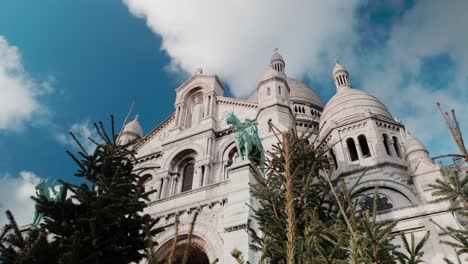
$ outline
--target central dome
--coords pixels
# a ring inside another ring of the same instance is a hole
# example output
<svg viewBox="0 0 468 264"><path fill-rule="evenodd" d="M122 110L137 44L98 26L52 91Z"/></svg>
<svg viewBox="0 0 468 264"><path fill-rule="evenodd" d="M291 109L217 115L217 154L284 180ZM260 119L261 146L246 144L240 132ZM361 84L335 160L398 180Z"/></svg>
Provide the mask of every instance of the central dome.
<svg viewBox="0 0 468 264"><path fill-rule="evenodd" d="M323 108L324 106L323 102L321 100L313 90L304 83L297 80L291 78L287 78L287 82L290 89L290 91L289 98L291 102L294 102L308 104L312 104L319 107L319 108Z"/></svg>
<svg viewBox="0 0 468 264"><path fill-rule="evenodd" d="M332 128L345 124L349 122L356 121L365 117L372 116L391 121L394 121L392 116L384 104L377 98L364 91L351 88L347 88L345 89L341 89L336 95L332 97L323 110L319 125L320 129L319 137L325 136Z"/></svg>

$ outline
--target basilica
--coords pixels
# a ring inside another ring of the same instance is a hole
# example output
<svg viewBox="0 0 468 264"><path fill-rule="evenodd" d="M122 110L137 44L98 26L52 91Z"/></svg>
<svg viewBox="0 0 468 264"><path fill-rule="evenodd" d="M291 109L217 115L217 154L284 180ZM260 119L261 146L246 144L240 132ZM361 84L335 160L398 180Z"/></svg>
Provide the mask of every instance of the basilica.
<svg viewBox="0 0 468 264"><path fill-rule="evenodd" d="M308 140L319 149L327 151L327 156L334 168L333 177L341 177L351 186L365 172L357 187L360 193L359 205L363 208L370 208L373 204L374 187L378 186L377 208L380 220L391 219L399 221L393 233L397 236L402 232L421 238L429 230L431 235L425 246L424 263L443 263L443 257L454 258L454 251L439 242L449 238L434 222L447 226L460 227L458 221L448 209L448 202L436 202L428 185L443 177L441 167L434 163L424 145L406 129L401 119L395 118L379 99L362 89L352 87L348 70L337 61L331 73L336 89L335 94L325 105L314 91L303 82L290 78L286 74L286 62L276 51L253 93L246 99L224 97L225 88L216 75L207 75L199 68L193 76L175 90L174 112L145 135L137 117L125 126L120 138L122 143L137 139L134 148L137 154L136 167L154 167L142 179L148 190L158 190L152 197L145 212L160 219L160 225L172 223L178 214L180 221L175 257L180 257L187 242L191 219L195 211L199 212L191 244L191 263L212 263L217 259L219 263L236 263L229 253L236 247L250 263L257 263L258 254L249 248L250 239L247 228L253 213L248 205L254 205L257 201L251 196L249 183L253 181L252 166L250 162L239 158L234 139L234 134L226 122L226 116L232 111L243 122L247 119L256 123L263 148L267 151L278 141L269 123L284 132L294 127L298 132L315 131ZM168 256L174 234L173 228L168 228L158 239L158 250L161 256ZM402 243L396 238L394 243Z"/></svg>

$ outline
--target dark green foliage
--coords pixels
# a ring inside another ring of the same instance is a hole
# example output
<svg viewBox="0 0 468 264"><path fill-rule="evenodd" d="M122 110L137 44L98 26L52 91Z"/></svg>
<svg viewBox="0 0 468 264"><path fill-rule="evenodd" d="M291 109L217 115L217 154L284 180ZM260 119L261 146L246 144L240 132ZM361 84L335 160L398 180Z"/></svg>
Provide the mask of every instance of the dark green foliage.
<svg viewBox="0 0 468 264"><path fill-rule="evenodd" d="M145 250L149 243L150 239L163 230L162 228L153 228L159 220L142 213L151 192L145 192L144 186L140 183L141 175L146 169L134 169L133 162L135 161L134 154L130 147L134 142L124 145L117 145L118 137L114 132L113 117L112 120L112 135L107 134L101 122L94 125L100 137L99 143L93 139L88 139L96 143L96 150L91 154L87 153L80 142L73 136L81 150L76 155L67 152L79 167L75 175L85 182L80 185L60 181L68 191L69 197L63 196L55 201L49 201L44 198L34 198L38 203L38 208L45 216L39 230L33 230L27 240L37 240L31 250L27 250L18 240L19 236L15 232L9 244L16 245L18 255L27 255L35 261L29 262L13 262L17 263L97 263L101 264L106 263L119 264L137 263L147 254ZM40 262L40 255L50 252L49 257L44 262Z"/></svg>
<svg viewBox="0 0 468 264"><path fill-rule="evenodd" d="M254 208L256 221L263 236L259 236L251 227L250 231L254 242L251 247L261 253L261 263L268 259L272 263L311 263L318 264L325 263L330 264L351 263L355 264L368 263L396 263L395 246L391 244L392 239L391 232L397 223L390 221L378 221L376 209L377 195L375 195L373 211L361 211L357 205L358 190L353 188L349 189L343 181L329 179L331 169L325 156L306 141L307 135L303 137L298 136L293 132L283 134L283 140L279 140L270 153L265 166L266 172L256 171L255 176L257 183L252 186L254 196L258 199L260 207ZM292 190L292 204L294 214L287 214L288 203L286 198L289 190ZM288 250L287 240L293 238L294 251ZM232 255L241 263L239 251ZM292 179L293 188L287 188L288 179ZM287 255L293 251L292 262ZM293 224L295 228L287 228ZM287 234L294 231L293 235Z"/></svg>
<svg viewBox="0 0 468 264"><path fill-rule="evenodd" d="M117 135L113 133L109 136L101 123L94 125L101 138L102 144L96 144L96 149L93 154L88 154L78 141L76 140L81 149L78 153L78 157L68 152L79 167L75 175L83 179L86 183L79 185L63 182L72 196L55 202L39 200L39 209L45 213L45 219L41 227L53 236L52 246L61 249L60 262L67 263L122 263L139 262L144 256L148 235L144 231L146 226L157 224L148 215L142 213L148 199L150 192L145 192L144 186L139 183L140 175L143 170L136 171L133 166L134 158L134 152L130 150L130 145L117 145ZM153 235L154 231L148 231L148 226L146 231Z"/></svg>
<svg viewBox="0 0 468 264"><path fill-rule="evenodd" d="M57 262L57 258L58 252L56 248L50 247L45 234L39 230L35 229L29 230L26 232L21 232L18 227L14 218L11 212L7 210L6 213L9 223L5 225L0 233L0 263L9 264L22 264L49 263L53 263Z"/></svg>
<svg viewBox="0 0 468 264"><path fill-rule="evenodd" d="M424 253L423 248L424 244L426 243L429 238L430 233L431 232L427 231L424 237L417 243L415 241L414 233L411 233L411 242L408 242L407 237L403 233L400 235L402 240L404 244L404 253L400 252L395 252L397 257L400 264L413 264L424 263L421 259Z"/></svg>
<svg viewBox="0 0 468 264"><path fill-rule="evenodd" d="M429 186L434 189L432 195L439 197L437 201L449 200L452 204L452 210L456 212L465 217L468 217L468 178L466 173L458 173L449 169L448 174L448 181L437 179L435 184L430 184Z"/></svg>
<svg viewBox="0 0 468 264"><path fill-rule="evenodd" d="M462 219L468 217L468 176L466 172L462 172L458 173L454 171L449 171L448 181L437 180L435 184L429 186L434 189L433 196L441 197L437 200L440 201L447 200L451 202L451 210ZM468 253L468 230L464 229L458 229L451 227L444 228L437 223L434 223L438 226L450 236L452 240L445 240L441 242L453 248L458 258L464 258L465 261L468 261L468 257L466 256ZM447 264L451 262L446 259Z"/></svg>

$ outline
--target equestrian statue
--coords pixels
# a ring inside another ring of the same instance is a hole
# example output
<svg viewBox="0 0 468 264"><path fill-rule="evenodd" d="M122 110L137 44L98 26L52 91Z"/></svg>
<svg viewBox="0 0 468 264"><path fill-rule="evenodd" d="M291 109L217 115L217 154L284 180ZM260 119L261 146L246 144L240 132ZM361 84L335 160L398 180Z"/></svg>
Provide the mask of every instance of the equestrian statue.
<svg viewBox="0 0 468 264"><path fill-rule="evenodd" d="M258 164L262 171L264 167L265 157L264 151L258 132L257 123L253 122L249 119L245 120L243 125L236 115L232 112L230 112L227 117L226 120L227 123L235 133L235 142L239 156L241 160L251 160Z"/></svg>
<svg viewBox="0 0 468 264"><path fill-rule="evenodd" d="M56 202L66 197L66 191L63 184L58 186L58 190L55 189L55 186L51 188L54 195L55 196L51 197L50 192L50 190L46 180L42 179L40 181L35 187L37 198L44 198L49 201L54 202ZM42 219L44 215L44 213L39 210L39 204L36 200L35 207L34 219L32 225L32 226L37 228Z"/></svg>

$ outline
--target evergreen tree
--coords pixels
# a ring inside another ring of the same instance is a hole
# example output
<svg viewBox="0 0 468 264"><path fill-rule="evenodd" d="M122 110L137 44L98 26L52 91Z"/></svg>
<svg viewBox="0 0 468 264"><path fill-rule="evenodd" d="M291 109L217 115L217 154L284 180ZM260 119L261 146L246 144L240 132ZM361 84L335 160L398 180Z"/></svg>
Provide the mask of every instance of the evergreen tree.
<svg viewBox="0 0 468 264"><path fill-rule="evenodd" d="M255 213L254 217L260 230L260 234L250 229L254 242L251 247L260 252L260 264L268 260L271 263L311 263L318 264L323 263L332 264L348 263L352 264L373 263L396 263L396 247L391 243L392 239L391 231L395 227L396 223L392 221L377 221L376 205L377 201L377 188L374 195L374 207L369 211L362 211L357 204L358 193L353 186L350 190L344 182L330 178L331 168L325 155L307 141L309 134L298 136L295 131L282 133L277 143L269 153L265 166L265 171L258 170L254 173L257 183L252 185L252 192L259 202L259 208L253 208ZM235 256L239 262L240 253L236 252Z"/></svg>
<svg viewBox="0 0 468 264"><path fill-rule="evenodd" d="M118 137L114 130L114 122L112 117L112 134L108 135L101 123L94 125L103 143L99 143L93 139L89 139L97 145L93 154L87 153L80 142L71 134L80 148L77 156L67 151L79 168L75 175L85 182L79 185L61 181L72 196L53 201L35 198L39 205L39 209L45 215L41 230L51 238L50 246L57 249L59 253L57 262L52 260L47 263L138 263L145 255L145 251L149 239L162 230L151 228L158 222L142 212L151 192L145 192L145 188L140 183L141 175L146 169L135 169L133 165L135 161L134 153L130 147L134 142L124 145L117 144Z"/></svg>
<svg viewBox="0 0 468 264"><path fill-rule="evenodd" d="M411 242L408 242L408 240L404 233L401 234L401 238L404 244L404 247L405 253L400 252L396 252L396 255L400 263L401 264L413 264L424 263L421 259L424 253L423 248L424 244L426 243L429 238L430 231L427 231L424 237L417 243L415 241L415 237L413 232L411 235Z"/></svg>

